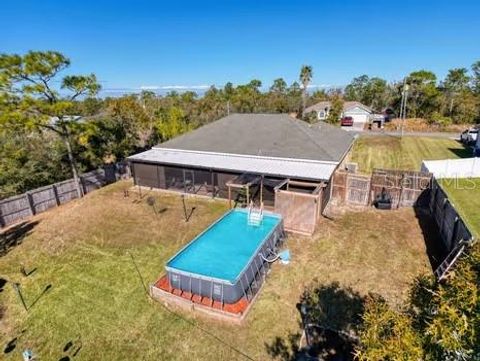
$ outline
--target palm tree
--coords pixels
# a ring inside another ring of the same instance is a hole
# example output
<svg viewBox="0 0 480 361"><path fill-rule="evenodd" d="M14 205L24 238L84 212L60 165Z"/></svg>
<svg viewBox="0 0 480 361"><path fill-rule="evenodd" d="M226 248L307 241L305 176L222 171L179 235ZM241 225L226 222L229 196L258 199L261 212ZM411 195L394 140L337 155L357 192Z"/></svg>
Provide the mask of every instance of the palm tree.
<svg viewBox="0 0 480 361"><path fill-rule="evenodd" d="M303 65L301 68L300 76L300 80L303 86L302 99L302 118L303 118L305 114L304 114L306 106L307 92L307 88L311 80L313 75L313 71L312 66L307 65Z"/></svg>

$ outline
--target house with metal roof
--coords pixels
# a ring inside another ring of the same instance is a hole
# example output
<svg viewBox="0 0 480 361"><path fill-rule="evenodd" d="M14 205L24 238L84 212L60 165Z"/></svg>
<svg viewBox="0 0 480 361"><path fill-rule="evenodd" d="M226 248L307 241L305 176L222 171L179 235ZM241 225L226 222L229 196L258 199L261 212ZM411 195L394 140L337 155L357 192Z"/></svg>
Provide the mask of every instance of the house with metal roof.
<svg viewBox="0 0 480 361"><path fill-rule="evenodd" d="M354 138L351 134L339 128L323 122L312 125L284 114L233 114L160 144L147 151L129 157L135 184L146 187L225 198L245 204L255 200L275 208L276 198L276 191L282 190L306 194L322 195L322 204L328 199L328 185L333 173L342 162L353 143Z"/></svg>

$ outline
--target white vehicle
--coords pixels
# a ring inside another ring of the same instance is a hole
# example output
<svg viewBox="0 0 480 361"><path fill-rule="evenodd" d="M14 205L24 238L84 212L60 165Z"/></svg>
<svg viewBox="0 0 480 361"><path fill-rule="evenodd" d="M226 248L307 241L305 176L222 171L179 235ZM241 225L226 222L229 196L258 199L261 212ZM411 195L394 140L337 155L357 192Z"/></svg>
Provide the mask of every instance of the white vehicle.
<svg viewBox="0 0 480 361"><path fill-rule="evenodd" d="M470 128L461 133L460 137L460 141L465 144L469 145L470 144L475 144L477 140L478 136L479 129L477 128Z"/></svg>

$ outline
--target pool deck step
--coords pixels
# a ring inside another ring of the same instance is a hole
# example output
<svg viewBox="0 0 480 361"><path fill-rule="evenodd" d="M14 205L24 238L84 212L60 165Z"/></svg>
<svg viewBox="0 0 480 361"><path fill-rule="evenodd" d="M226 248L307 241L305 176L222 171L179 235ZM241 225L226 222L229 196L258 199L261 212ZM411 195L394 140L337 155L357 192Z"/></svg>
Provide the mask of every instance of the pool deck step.
<svg viewBox="0 0 480 361"><path fill-rule="evenodd" d="M196 304L215 310L235 315L243 315L248 308L251 302L245 299L244 297L235 303L231 304L219 302L208 297L202 297L201 295L195 294L189 292L174 288L170 284L168 278L165 274L154 284L154 288L155 287L161 290L179 298L180 299L191 302L192 304Z"/></svg>

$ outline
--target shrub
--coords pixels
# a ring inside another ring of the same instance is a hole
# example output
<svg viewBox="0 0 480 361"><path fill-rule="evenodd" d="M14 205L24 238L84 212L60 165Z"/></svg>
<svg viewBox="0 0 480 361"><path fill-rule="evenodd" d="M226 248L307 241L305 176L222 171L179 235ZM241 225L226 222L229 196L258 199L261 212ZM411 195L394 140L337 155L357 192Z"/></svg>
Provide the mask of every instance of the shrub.
<svg viewBox="0 0 480 361"><path fill-rule="evenodd" d="M436 124L440 126L445 127L450 125L454 123L453 122L452 118L445 116L444 116L438 112L434 112L430 118L428 119L428 123L431 124Z"/></svg>

